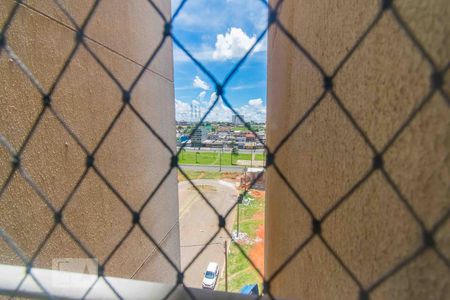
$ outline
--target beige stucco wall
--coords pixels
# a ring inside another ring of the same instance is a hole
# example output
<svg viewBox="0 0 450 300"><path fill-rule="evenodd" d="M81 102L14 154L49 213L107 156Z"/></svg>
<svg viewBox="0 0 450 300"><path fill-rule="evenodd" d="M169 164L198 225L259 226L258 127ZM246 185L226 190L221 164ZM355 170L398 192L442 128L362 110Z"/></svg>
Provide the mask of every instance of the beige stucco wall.
<svg viewBox="0 0 450 300"><path fill-rule="evenodd" d="M377 149L381 150L424 97L430 90L431 67L413 45L388 11L334 78L334 91ZM333 213L322 224L322 236L359 281L364 289L368 289L383 275L422 246L422 230L378 169ZM331 96L327 94L323 100L275 156L275 162L318 219L361 178L372 169L373 153ZM428 230L450 210L450 107L440 93L435 94L383 157L385 168ZM278 15L282 23L322 66L326 74L330 75L379 11L379 1L285 0ZM272 27L269 34L268 51L268 147L273 150L324 90L322 76L286 37L280 29ZM270 287L275 296L298 299L356 299L360 289L316 235L311 241L273 281ZM266 276L270 277L285 260L312 232L311 218L273 168L269 166L267 179L266 238ZM376 288L370 295L371 299L446 299L450 293L450 269L433 250L427 249L417 258ZM421 1L394 0L399 12L440 69L444 69L450 58L450 3L445 0ZM446 220L434 235L437 249L450 261L450 221ZM444 78L444 90L449 93L449 71Z"/></svg>
<svg viewBox="0 0 450 300"><path fill-rule="evenodd" d="M162 38L163 22L147 1L102 0L85 31L87 44L124 87L128 88ZM170 154L127 106L123 113L95 155L95 165L134 210L138 210L169 168ZM122 105L122 92L84 47L80 47L52 94L52 107L65 121L89 151L93 151ZM47 91L54 82L75 44L74 26L53 1L30 0L21 5L6 35L8 44ZM86 156L82 150L52 114L46 111L22 155L22 165L49 198L53 205L59 209L85 169ZM131 215L118 199L91 169L63 212L65 224L102 263L131 226ZM175 151L175 125L172 48L171 41L167 40L152 64L147 68L132 94L131 102L143 117ZM53 225L53 214L17 173L0 200L0 225L30 257ZM42 110L41 96L14 62L2 52L0 56L0 131L17 150L21 147L32 125ZM148 280L175 282L176 274L139 229L135 228L106 265L106 274ZM172 172L141 215L141 223L179 267L179 248L178 207L176 173ZM58 225L36 260L36 266L51 267L53 258L86 257L74 241ZM78 24L82 24L94 1L60 1ZM0 146L0 183L4 182L10 170L10 160L4 148ZM0 245L0 263L20 264L19 260L1 240ZM0 0L0 28L15 4L12 0ZM155 1L168 18L170 14L170 1Z"/></svg>

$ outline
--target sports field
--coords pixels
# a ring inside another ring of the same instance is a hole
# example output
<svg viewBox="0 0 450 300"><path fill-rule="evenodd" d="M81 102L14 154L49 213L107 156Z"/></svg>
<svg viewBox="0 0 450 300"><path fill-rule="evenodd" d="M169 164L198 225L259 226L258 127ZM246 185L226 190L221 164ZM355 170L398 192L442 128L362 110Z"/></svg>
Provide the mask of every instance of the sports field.
<svg viewBox="0 0 450 300"><path fill-rule="evenodd" d="M179 164L188 164L211 165L235 165L238 160L246 160L251 161L252 157L252 153L240 153L236 155L232 155L231 153L221 153L220 151L214 152L202 152L186 151L182 151L179 155ZM264 161L264 154L259 153L254 155L254 161Z"/></svg>

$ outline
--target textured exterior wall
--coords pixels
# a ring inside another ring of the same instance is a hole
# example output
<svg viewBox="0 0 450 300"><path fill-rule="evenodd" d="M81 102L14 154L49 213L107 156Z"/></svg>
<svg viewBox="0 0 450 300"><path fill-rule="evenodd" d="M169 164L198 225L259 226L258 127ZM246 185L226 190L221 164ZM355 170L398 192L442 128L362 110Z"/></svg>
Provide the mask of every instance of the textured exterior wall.
<svg viewBox="0 0 450 300"><path fill-rule="evenodd" d="M163 22L147 1L133 1L109 0L101 1L85 31L87 44L124 87L128 88L162 38ZM126 108L95 155L95 165L135 211L139 209L168 169L170 164L170 154L132 112L130 108ZM89 151L93 151L123 104L121 91L85 48L81 45L52 94L52 107L65 121ZM21 5L6 35L8 44L48 92L76 43L74 27L53 1L30 0ZM86 155L52 114L46 111L22 154L22 165L49 198L53 205L59 209L85 170ZM102 263L132 226L131 213L91 169L64 210L63 219L68 227ZM131 102L143 117L175 151L175 115L174 110L172 46L168 39L152 64L147 68L132 94ZM34 253L53 225L53 214L20 176L17 172L0 201L0 225L30 257ZM32 125L43 108L41 96L14 62L1 52L0 59L0 131L17 150L22 146ZM139 228L135 228L106 265L106 273L110 275L147 280L174 282L177 275ZM176 173L173 171L141 214L141 223L178 266L180 261L179 250L178 206ZM58 225L35 260L38 267L51 267L53 258L87 257L77 245ZM82 24L94 2L95 1L63 1L64 6L78 24ZM2 185L11 170L10 160L4 148L0 146L0 181ZM2 263L21 264L18 258L2 240L0 246L0 259ZM0 5L0 28L16 2L9 0L1 0ZM170 1L161 0L155 2L166 15L170 16Z"/></svg>
<svg viewBox="0 0 450 300"><path fill-rule="evenodd" d="M422 230L379 170L375 170L353 194L321 224L322 236L361 284L360 289L316 234L311 241L271 283L271 292L276 296L298 299L356 299L361 289L369 289L386 273L423 246ZM382 149L430 90L431 67L394 19L391 11L387 11L363 42L333 79L333 89L378 151ZM311 209L318 220L366 174L372 170L373 153L328 92L321 102L275 156L275 163ZM450 210L450 106L439 92L435 94L384 155L384 167L429 231ZM278 16L286 28L319 63L327 74L331 74L380 10L380 1L285 0ZM279 29L274 26L270 30L268 48L268 147L274 149L323 91L323 77ZM312 234L312 219L274 169L269 166L267 179L266 238L266 276L270 277L295 249ZM427 248L418 257L373 290L370 299L444 299L450 295L450 273L448 264L450 249L450 221L446 220L437 230L434 236L436 247L447 261L447 265L432 249ZM399 12L441 71L448 64L450 57L450 6L447 0L419 1L394 1ZM444 77L444 90L449 93L449 71Z"/></svg>

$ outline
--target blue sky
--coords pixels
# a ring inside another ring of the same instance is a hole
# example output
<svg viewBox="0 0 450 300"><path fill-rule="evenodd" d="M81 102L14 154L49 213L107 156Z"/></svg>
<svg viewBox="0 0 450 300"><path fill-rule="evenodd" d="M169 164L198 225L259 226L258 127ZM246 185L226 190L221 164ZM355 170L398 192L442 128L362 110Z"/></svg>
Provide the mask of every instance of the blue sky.
<svg viewBox="0 0 450 300"><path fill-rule="evenodd" d="M173 26L173 33L189 52L197 59L221 82L239 60L253 44L264 29L267 21L267 8L258 0L189 0L185 5L175 20ZM225 89L225 97L244 117L246 121L265 121L266 105L266 38L264 38L234 76ZM177 120L191 120L191 104L199 107L202 115L206 112L211 103L215 99L214 86L207 76L174 44L174 71L176 111ZM220 100L218 104L213 110L208 120L231 121L231 112ZM172 0L172 8L174 12L181 0Z"/></svg>

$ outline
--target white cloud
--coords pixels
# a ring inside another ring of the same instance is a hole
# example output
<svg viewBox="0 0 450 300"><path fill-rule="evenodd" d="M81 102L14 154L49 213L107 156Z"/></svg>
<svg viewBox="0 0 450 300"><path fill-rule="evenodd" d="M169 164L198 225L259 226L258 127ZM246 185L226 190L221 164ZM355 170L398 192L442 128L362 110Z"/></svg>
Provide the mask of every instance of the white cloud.
<svg viewBox="0 0 450 300"><path fill-rule="evenodd" d="M214 93L211 93L209 102L209 106L211 106L214 102L216 100L217 96L216 92L212 92Z"/></svg>
<svg viewBox="0 0 450 300"><path fill-rule="evenodd" d="M234 107L235 110L243 117L246 122L252 121L261 122L265 122L266 118L266 108L263 104L261 99L261 104L257 106L253 106L248 104L243 105L239 107ZM218 102L209 115L208 114L207 120L214 121L223 121L230 122L232 118L233 111L227 107L220 97ZM204 111L208 110L205 107ZM215 98L210 99L213 101Z"/></svg>
<svg viewBox="0 0 450 300"><path fill-rule="evenodd" d="M177 99L175 99L175 106L176 116L176 120L189 120L190 116L191 107L190 104L187 103Z"/></svg>
<svg viewBox="0 0 450 300"><path fill-rule="evenodd" d="M252 106L257 107L261 106L263 102L261 98L256 98L258 99L252 99L248 101L248 104Z"/></svg>
<svg viewBox="0 0 450 300"><path fill-rule="evenodd" d="M175 19L174 28L181 28L189 30L193 32L220 32L224 28L228 28L231 26L243 28L251 28L252 32L261 32L267 26L268 10L267 6L262 1L246 0L196 0L194 1L187 1L178 15ZM172 12L175 12L182 0L172 0ZM205 27L205 19L209 23Z"/></svg>
<svg viewBox="0 0 450 300"><path fill-rule="evenodd" d="M198 98L200 101L204 100L205 97L207 92L205 91L203 91L199 93Z"/></svg>
<svg viewBox="0 0 450 300"><path fill-rule="evenodd" d="M189 44L185 45L192 56L197 60L201 62L216 61L223 61L243 57L256 41L258 36L254 35L251 37L244 32L241 28L232 27L224 34L218 34L214 33L216 40L214 47L208 42L206 42L199 44ZM184 51L177 47L174 47L173 54L174 62L179 64L186 63L192 63L192 59L186 55ZM265 35L253 49L251 54L267 51L267 35ZM259 59L266 59L265 56L257 57Z"/></svg>
<svg viewBox="0 0 450 300"><path fill-rule="evenodd" d="M191 103L185 102L177 99L175 100L176 108L176 120L181 121L192 121L191 110L191 104L196 107L200 108L201 116L208 111L211 106L217 98L217 96L214 91L210 96L209 102L205 101L192 100ZM266 118L266 108L262 99L260 98L248 100L248 103L239 107L233 106L236 111L242 116L246 122L252 121L261 122L265 122ZM218 102L214 107L207 117L206 121L220 121L231 122L233 111L226 106L221 97L220 96Z"/></svg>
<svg viewBox="0 0 450 300"><path fill-rule="evenodd" d="M206 119L210 121L223 121L228 122L230 121L232 116L232 112L229 108L225 106L221 97L220 96L217 104L216 104ZM213 97L210 97L212 101L210 105L212 105L212 104L216 98L215 94L213 99Z"/></svg>
<svg viewBox="0 0 450 300"><path fill-rule="evenodd" d="M246 52L250 49L257 40L256 35L250 37L240 28L232 27L224 34L218 34L216 38L215 49L213 53L213 59L218 60L227 60L244 56ZM253 52L259 52L263 50L263 46L261 44L257 44L253 50Z"/></svg>
<svg viewBox="0 0 450 300"><path fill-rule="evenodd" d="M174 61L175 63L190 62L191 60L180 48L176 47L174 47L173 52Z"/></svg>
<svg viewBox="0 0 450 300"><path fill-rule="evenodd" d="M249 83L237 85L228 86L227 89L228 90L241 90L257 88L261 87L265 88L266 86L266 81L257 81L259 82Z"/></svg>
<svg viewBox="0 0 450 300"><path fill-rule="evenodd" d="M204 44L200 45L191 45L188 47L191 54L196 59L202 62L206 61L210 61L213 60L212 57L214 50L212 47ZM173 54L175 63L192 63L192 59L186 55L186 53L179 48L178 47L174 47Z"/></svg>
<svg viewBox="0 0 450 300"><path fill-rule="evenodd" d="M251 121L261 122L265 122L266 118L266 108L262 106L257 108L253 106L248 105L244 105L238 108L237 109L237 110L243 117L246 122Z"/></svg>
<svg viewBox="0 0 450 300"><path fill-rule="evenodd" d="M193 87L199 88L203 90L209 90L210 88L210 86L198 76L196 76L193 82Z"/></svg>

